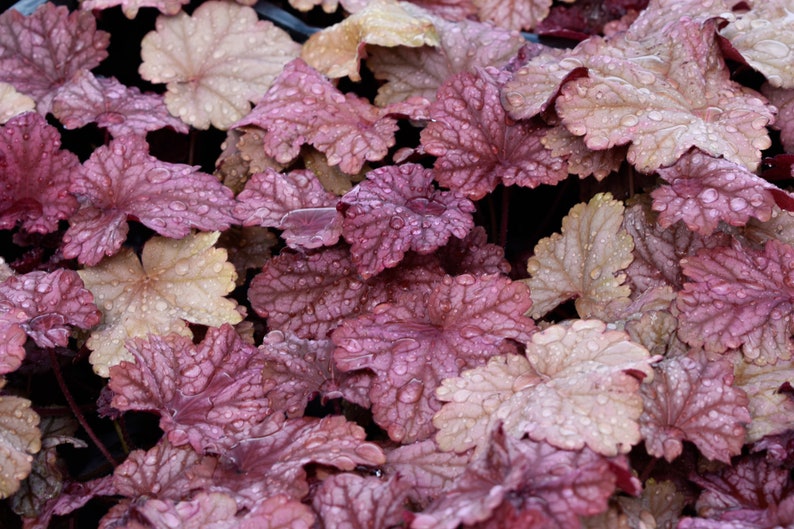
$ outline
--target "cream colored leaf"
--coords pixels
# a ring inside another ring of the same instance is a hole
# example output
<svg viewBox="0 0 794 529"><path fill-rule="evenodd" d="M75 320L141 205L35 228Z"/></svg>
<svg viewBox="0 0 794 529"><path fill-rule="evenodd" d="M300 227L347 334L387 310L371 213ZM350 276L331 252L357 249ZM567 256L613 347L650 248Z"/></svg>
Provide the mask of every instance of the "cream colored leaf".
<svg viewBox="0 0 794 529"><path fill-rule="evenodd" d="M410 4L393 0L374 0L363 9L350 16L343 21L312 35L302 48L301 57L312 67L332 79L347 76L352 80L359 81L359 61L363 56L366 44L388 47L402 46L417 47L426 45L435 46L439 44L439 37L430 17L419 8Z"/></svg>
<svg viewBox="0 0 794 529"><path fill-rule="evenodd" d="M250 103L262 97L285 65L299 54L300 46L289 38L287 33L267 21L259 21L256 13L252 8L228 2L210 1L199 6L191 17L183 12L173 17L159 16L156 23L156 30L146 35L141 44L142 64L138 70L143 78L155 83L167 83L165 102L169 112L196 128L207 129L211 125L223 130L250 112Z"/></svg>
<svg viewBox="0 0 794 529"><path fill-rule="evenodd" d="M794 362L790 360L782 360L773 365L768 364L763 366L752 364L743 360L740 355L736 355L734 365L735 376L734 385L745 391L749 399L748 407L752 419L747 428L747 443L752 443L768 435L780 434L794 427L794 404L789 393L784 391L778 391L782 386L794 380Z"/></svg>
<svg viewBox="0 0 794 529"><path fill-rule="evenodd" d="M35 110L36 105L35 100L26 95L16 91L13 85L4 82L0 82L0 124L4 124L13 117L22 113Z"/></svg>
<svg viewBox="0 0 794 529"><path fill-rule="evenodd" d="M627 276L622 271L631 263L634 244L630 235L621 227L624 207L609 194L598 194L587 204L582 203L574 206L562 222L562 231L539 241L535 248L535 255L529 259L528 268L531 278L524 281L529 285L533 302L531 314L532 318L539 318L566 300L574 298L577 311L582 318L597 316L607 319L622 304L627 304L631 289L624 282Z"/></svg>
<svg viewBox="0 0 794 529"><path fill-rule="evenodd" d="M720 31L721 35L729 40L751 66L763 74L774 87L794 88L794 7L789 0L760 0L754 3L753 9L728 24Z"/></svg>
<svg viewBox="0 0 794 529"><path fill-rule="evenodd" d="M38 427L40 419L37 413L31 409L31 404L29 400L14 396L0 396L0 498L6 498L18 490L21 481L27 477L31 471L34 454L41 450L41 433Z"/></svg>
<svg viewBox="0 0 794 529"><path fill-rule="evenodd" d="M641 438L638 422L643 409L643 402L639 390L641 380L650 381L653 377L652 363L660 357L651 357L646 349L630 340L625 332L606 328L606 324L598 320L574 320L552 326L534 335L527 345L526 358L518 356L499 356L491 358L487 366L463 372L461 377L445 379L436 391L438 399L446 403L434 418L434 425L440 430L436 438L441 449L462 451L475 446L479 452L488 446L491 432L501 423L505 432L517 438L527 434L534 440L547 442L561 449L576 450L586 446L603 455L612 456L629 451Z"/></svg>
<svg viewBox="0 0 794 529"><path fill-rule="evenodd" d="M90 360L96 373L107 378L109 369L123 360L133 361L132 355L125 350L124 342L131 337L144 337L151 333L161 335L171 333L192 336L186 322L212 326L240 322L242 318L233 301L224 298L235 286L236 273L232 264L226 261L227 255L225 250L213 247L220 233L197 233L180 240L155 237L145 244L140 261L129 248L97 265L79 272L86 286L92 293L103 316L101 324L92 334L86 345L92 350Z"/></svg>

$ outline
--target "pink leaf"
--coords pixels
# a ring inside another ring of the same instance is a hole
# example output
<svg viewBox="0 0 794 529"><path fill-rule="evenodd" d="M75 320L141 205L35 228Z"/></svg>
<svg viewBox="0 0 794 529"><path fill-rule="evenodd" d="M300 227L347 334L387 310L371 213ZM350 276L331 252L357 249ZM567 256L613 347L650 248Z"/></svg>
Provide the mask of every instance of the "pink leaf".
<svg viewBox="0 0 794 529"><path fill-rule="evenodd" d="M272 388L265 394L274 410L284 411L288 417L301 417L307 405L315 395L320 395L323 402L340 397L365 408L369 408L369 375L341 373L334 364L332 353L334 346L330 340L306 340L278 331L273 331L266 335L260 348L264 356L264 375L265 385Z"/></svg>
<svg viewBox="0 0 794 529"><path fill-rule="evenodd" d="M474 227L471 215L475 206L467 199L455 192L436 190L433 185L431 172L417 164L405 164L401 166L388 166L368 172L367 179L343 197L340 202L345 206L343 232L345 238L351 245L352 258L362 276L368 278L397 265L409 249L422 254L428 254L443 246L452 235L462 239Z"/></svg>
<svg viewBox="0 0 794 529"><path fill-rule="evenodd" d="M18 368L24 356L25 334L33 338L37 345L48 348L67 345L70 332L68 326L76 326L87 330L100 322L100 316L92 295L83 285L82 281L75 271L64 269L59 269L51 273L37 271L22 275L10 277L0 284L0 334L4 335L0 351L0 373L10 372Z"/></svg>
<svg viewBox="0 0 794 529"><path fill-rule="evenodd" d="M263 375L264 359L258 350L241 339L232 326L226 324L219 328L210 328L204 340L196 347L188 337L172 334L166 336L150 335L148 339L137 338L127 342L128 349L135 359L135 363L123 362L111 368L109 386L115 392L111 405L121 410L146 410L158 412L161 417L160 426L174 445L190 444L196 451L217 451L227 448L248 435L251 428L272 412L265 394L269 388L264 383Z"/></svg>
<svg viewBox="0 0 794 529"><path fill-rule="evenodd" d="M181 9L184 4L188 3L188 0L83 0L80 5L81 9L86 10L102 10L120 5L123 13L129 19L134 19L141 7L153 7L157 9L162 13L169 15L176 15Z"/></svg>
<svg viewBox="0 0 794 529"><path fill-rule="evenodd" d="M502 277L462 275L455 278L447 277L428 297L402 297L394 304L380 304L373 312L345 321L331 336L338 348L334 354L338 368L345 371L372 369L376 374L370 394L375 422L386 429L393 440L407 443L424 439L433 433L432 416L441 407L433 392L443 379L457 375L461 368L474 366L504 349L506 339L525 340L534 329L534 323L523 315L531 305L526 287Z"/></svg>
<svg viewBox="0 0 794 529"><path fill-rule="evenodd" d="M365 161L376 161L382 159L394 143L394 134L397 129L397 122L363 99L351 94L342 94L326 78L310 67L300 58L288 63L265 96L248 115L232 126L255 125L266 130L264 147L267 154L281 163L288 163L298 156L301 145L308 142L326 155L330 166L338 165L345 172L351 174L359 173Z"/></svg>
<svg viewBox="0 0 794 529"><path fill-rule="evenodd" d="M762 85L762 92L778 110L777 119L773 126L774 129L780 130L780 138L784 148L787 153L794 153L794 89L786 89L774 87L768 84Z"/></svg>
<svg viewBox="0 0 794 529"><path fill-rule="evenodd" d="M487 242L487 234L484 228L476 225L465 238L451 237L446 246L442 247L435 253L441 260L446 272L451 275L470 274L474 275L487 274L508 274L510 270L510 265L505 258L504 249L500 246Z"/></svg>
<svg viewBox="0 0 794 529"><path fill-rule="evenodd" d="M224 453L221 459L221 465L212 478L218 488L236 492L239 503L250 505L258 503L263 497L284 493L298 500L309 492L304 465L315 463L349 471L360 465L381 465L386 459L378 445L364 441L366 434L362 428L340 416L330 416L322 419L306 418L287 419L283 424L275 424L268 433L245 439Z"/></svg>
<svg viewBox="0 0 794 529"><path fill-rule="evenodd" d="M516 439L498 429L494 433L487 452L473 462L449 489L423 512L415 517L411 525L411 529L454 529L461 523L470 524L487 520L502 503L510 504L516 511L536 511L534 518L539 523L525 526L529 529L552 527L571 529L582 527L577 516L596 514L605 510L619 477L629 472L624 459L609 460L586 448L579 451L560 450L543 442Z"/></svg>
<svg viewBox="0 0 794 529"><path fill-rule="evenodd" d="M136 87L126 87L114 78L98 78L88 71L83 70L79 72L66 84L59 89L53 101L52 112L67 129L79 128L93 122L115 137L130 134L145 136L147 132L165 127L170 127L178 132L187 133L189 129L182 121L170 115L166 108L161 95L150 93L143 93Z"/></svg>
<svg viewBox="0 0 794 529"><path fill-rule="evenodd" d="M234 209L234 213L244 226L260 225L285 230L282 235L290 247L310 249L322 246L332 246L337 242L342 230L342 218L335 208L339 198L324 189L321 183L312 172L305 170L292 171L286 175L268 168L264 173L255 173L247 182L244 189L237 197L238 202Z"/></svg>
<svg viewBox="0 0 794 529"><path fill-rule="evenodd" d="M68 151L60 150L60 137L57 129L47 124L43 117L34 113L25 113L9 120L0 130L0 183L0 229L13 229L18 222L27 232L48 233L56 230L59 221L68 218L77 208L77 202L68 189L74 173L78 171L79 163L77 156ZM12 9L5 13L17 12Z"/></svg>
<svg viewBox="0 0 794 529"><path fill-rule="evenodd" d="M403 513L406 509L405 503L409 485L398 476L384 482L374 477L363 477L353 474L338 474L325 479L315 494L312 504L322 519L325 527L338 529L383 528L400 526L403 521Z"/></svg>
<svg viewBox="0 0 794 529"><path fill-rule="evenodd" d="M35 518L25 518L24 523L25 529L47 529L51 527L50 522L53 515L66 515L82 507L97 496L112 496L117 494L115 487L112 483L112 476L108 475L85 482L70 482L61 489L61 493L44 504Z"/></svg>
<svg viewBox="0 0 794 529"><path fill-rule="evenodd" d="M57 6L46 2L27 18L15 9L9 9L0 15L0 81L14 85L17 90L34 98L37 102L39 111L43 116L50 110L52 98L60 87L77 72L94 68L108 55L106 49L109 42L109 33L96 30L96 22L91 12L81 11L69 12L65 6Z"/></svg>
<svg viewBox="0 0 794 529"><path fill-rule="evenodd" d="M441 185L458 191L473 199L479 199L494 189L498 183L534 188L541 184L554 184L568 177L567 166L561 158L555 158L541 143L541 138L547 129L544 125L529 121L515 122L508 118L500 100L500 85L487 73L480 71L476 74L467 72L459 74L446 81L439 89L437 98L430 108L431 121L421 134L421 141L428 153L438 156L433 174Z"/></svg>
<svg viewBox="0 0 794 529"><path fill-rule="evenodd" d="M215 177L188 165L163 162L148 154L148 144L144 138L133 135L116 138L107 146L98 147L85 163L80 177L74 178L69 190L81 200L81 208L71 220L71 225L64 237L64 255L69 258L76 257L82 264L95 265L105 256L117 253L127 233L126 218L135 218L161 235L178 239L189 234L192 228L211 231L227 229L235 220L232 214L234 201L231 190L222 185Z"/></svg>
<svg viewBox="0 0 794 529"><path fill-rule="evenodd" d="M480 20L490 22L495 25L511 29L531 29L548 15L552 0L478 0L476 3L479 11L478 16Z"/></svg>
<svg viewBox="0 0 794 529"><path fill-rule="evenodd" d="M744 226L752 216L763 221L770 220L775 201L769 190L773 186L742 166L730 161L694 151L684 155L673 166L659 169L658 174L670 184L661 186L652 192L654 210L659 212L659 223L665 229L682 219L691 230L706 235L712 234L721 220L733 226Z"/></svg>
<svg viewBox="0 0 794 529"><path fill-rule="evenodd" d="M644 410L640 420L640 430L649 454L672 461L681 454L683 440L692 441L707 458L729 463L731 457L739 454L745 441L745 426L751 419L747 406L748 399L744 391L733 386L733 365L726 360L707 360L705 353L695 355L669 358L657 365L654 380L640 387L644 402Z"/></svg>
<svg viewBox="0 0 794 529"><path fill-rule="evenodd" d="M695 256L682 259L681 266L688 279L678 297L677 306L681 312L679 334L684 341L695 347L705 347L706 351L721 352L750 344L743 352L747 358L762 363L774 363L779 359L791 358L791 319L794 290L790 283L794 258L794 248L773 239L767 241L762 251L746 248L736 243L731 247L702 250Z"/></svg>

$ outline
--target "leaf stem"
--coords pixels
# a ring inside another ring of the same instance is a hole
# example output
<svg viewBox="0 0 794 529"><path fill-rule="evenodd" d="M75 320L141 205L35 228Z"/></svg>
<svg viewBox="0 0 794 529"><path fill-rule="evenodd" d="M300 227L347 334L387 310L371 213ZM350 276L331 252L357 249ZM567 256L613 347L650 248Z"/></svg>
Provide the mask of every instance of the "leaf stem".
<svg viewBox="0 0 794 529"><path fill-rule="evenodd" d="M54 349L49 349L50 358L55 376L61 390L70 407L72 412L91 440L97 447L102 454L114 468L118 466L118 462L113 457L91 428L69 390L63 377L57 357Z"/></svg>

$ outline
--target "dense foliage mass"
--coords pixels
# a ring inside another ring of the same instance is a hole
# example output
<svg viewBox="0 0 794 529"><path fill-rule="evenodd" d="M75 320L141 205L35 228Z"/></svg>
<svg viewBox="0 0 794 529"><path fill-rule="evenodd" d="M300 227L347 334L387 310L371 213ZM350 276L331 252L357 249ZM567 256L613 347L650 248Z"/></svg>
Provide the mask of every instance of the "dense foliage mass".
<svg viewBox="0 0 794 529"><path fill-rule="evenodd" d="M789 0L415 0L291 0L283 3L222 0L85 0L69 7L45 2L27 15L11 8L0 16L0 518L17 527L184 528L563 529L597 528L764 529L794 526L794 196L789 191L794 151L794 7Z"/></svg>

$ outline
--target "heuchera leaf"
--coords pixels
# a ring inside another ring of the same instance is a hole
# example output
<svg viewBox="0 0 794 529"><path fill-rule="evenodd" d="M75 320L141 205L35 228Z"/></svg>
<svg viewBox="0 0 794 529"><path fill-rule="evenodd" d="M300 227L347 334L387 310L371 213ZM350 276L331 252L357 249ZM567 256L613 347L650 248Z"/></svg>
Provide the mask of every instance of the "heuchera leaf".
<svg viewBox="0 0 794 529"><path fill-rule="evenodd" d="M314 509L319 513L325 527L331 527L341 529L353 529L369 527L376 528L396 527L402 524L406 498L409 486L401 477L397 476L385 481L370 476L364 477L347 473L332 476L323 481L313 498Z"/></svg>
<svg viewBox="0 0 794 529"><path fill-rule="evenodd" d="M77 209L78 203L68 190L73 173L78 170L79 162L77 156L67 150L60 150L60 136L57 129L49 125L41 115L29 112L10 119L0 130L0 157L3 167L0 177L0 229L13 229L18 222L27 232L48 233L56 230L59 221L67 218ZM17 12L13 9L6 12Z"/></svg>
<svg viewBox="0 0 794 529"><path fill-rule="evenodd" d="M225 230L235 221L232 211L235 204L232 192L211 175L200 171L198 167L163 162L148 154L148 144L142 136L132 135L114 139L109 145L97 148L83 166L77 177L73 177L69 189L81 202L80 210L70 219L70 226L64 236L63 254L69 258L76 257L82 264L95 265L106 255L114 255L125 240L128 228L126 222L128 218L135 219L162 235L174 238L186 237L193 227L204 230Z"/></svg>
<svg viewBox="0 0 794 529"><path fill-rule="evenodd" d="M379 0L371 2L367 2L364 8L349 16L339 23L324 29L312 35L303 46L301 56L306 63L328 77L335 78L347 76L354 81L360 81L359 62L365 54L366 44L390 47L401 46L418 47L426 45L437 46L439 38L431 19L420 9L407 2L399 2L395 0Z"/></svg>
<svg viewBox="0 0 794 529"><path fill-rule="evenodd" d="M757 92L742 87L729 79L729 72L722 59L714 36L715 24L713 20L701 25L685 18L670 28L665 37L669 62L665 73L632 60L611 56L591 56L587 62L591 74L564 85L555 105L563 123L573 134L583 136L588 148L599 150L631 142L626 158L639 170L646 173L673 163L691 147L696 146L710 155L721 156L754 170L758 167L761 151L772 145L765 127L774 120L772 110Z"/></svg>
<svg viewBox="0 0 794 529"><path fill-rule="evenodd" d="M587 147L582 137L573 135L562 124L546 129L545 135L541 138L541 143L551 152L551 156L555 158L563 157L567 162L568 171L583 178L592 174L596 179L601 180L613 172L618 170L626 157L627 146L618 146L603 150L592 150Z"/></svg>
<svg viewBox="0 0 794 529"><path fill-rule="evenodd" d="M430 107L431 121L421 133L421 142L427 152L438 157L435 163L433 175L440 184L462 193L472 199L480 199L495 188L498 183L534 188L541 184L554 184L568 177L567 166L563 159L554 157L540 142L546 127L540 123L527 121L515 122L508 118L500 100L500 86L487 71L479 70L476 74L463 72L449 79L439 88L436 101Z"/></svg>
<svg viewBox="0 0 794 529"><path fill-rule="evenodd" d="M471 459L471 453L458 454L454 452L441 452L433 439L428 439L406 445L402 445L387 453L387 460L384 468L389 475L397 475L412 487L409 492L410 500L418 505L425 507L434 499L440 496L464 471Z"/></svg>
<svg viewBox="0 0 794 529"><path fill-rule="evenodd" d="M51 273L36 271L27 274L10 277L0 284L0 375L16 370L22 362L25 354L24 345L27 333L40 347L50 348L67 345L70 332L68 326L77 326L87 330L100 322L100 316L91 293L83 287L83 282L75 271L65 269L58 269Z"/></svg>
<svg viewBox="0 0 794 529"><path fill-rule="evenodd" d="M287 164L299 155L301 144L308 143L327 155L328 165L338 165L345 173L354 174L359 172L366 161L381 160L395 143L394 134L398 127L395 120L363 99L353 94L343 94L326 78L310 67L302 59L296 59L286 65L264 97L248 115L232 126L255 125L266 130L264 148L266 153L281 163Z"/></svg>
<svg viewBox="0 0 794 529"><path fill-rule="evenodd" d="M122 11L128 19L133 19L137 16L138 10L142 7L154 7L164 14L171 15L176 15L181 9L183 5L188 3L189 0L82 0L80 4L81 9L86 10L102 10L117 6L121 6Z"/></svg>
<svg viewBox="0 0 794 529"><path fill-rule="evenodd" d="M366 180L340 199L344 209L343 235L351 245L352 259L362 277L369 278L388 268L396 267L407 251L412 250L421 254L428 254L443 246L452 235L462 239L474 226L471 214L475 208L471 202L455 191L441 191L434 188L432 172L417 164L406 164L399 166L387 166L369 172Z"/></svg>
<svg viewBox="0 0 794 529"><path fill-rule="evenodd" d="M335 210L339 198L325 190L319 180L311 171L299 170L284 174L268 168L266 172L253 174L246 184L244 189L237 197L234 214L245 226L259 225L277 228L283 230L282 236L290 247L300 249L309 249L336 244L342 231L342 215Z"/></svg>
<svg viewBox="0 0 794 529"><path fill-rule="evenodd" d="M322 402L341 397L364 408L369 408L369 374L349 374L340 372L336 367L333 360L334 345L329 339L317 340L306 340L278 331L272 331L264 337L260 350L264 360L263 375L265 385L272 388L265 394L274 410L282 411L289 417L298 417L303 416L306 406L317 395L321 396Z"/></svg>
<svg viewBox="0 0 794 529"><path fill-rule="evenodd" d="M330 416L321 419L307 418L294 418L277 425L266 435L259 435L242 441L222 455L219 468L213 476L216 489L233 491L237 495L238 503L248 506L258 503L264 497L284 493L295 499L300 499L309 492L304 465L314 463L349 471L360 465L379 465L385 463L385 456L378 445L365 441L366 434L362 428L340 416Z"/></svg>
<svg viewBox="0 0 794 529"><path fill-rule="evenodd" d="M92 334L86 345L92 350L90 361L98 375L108 376L109 368L125 360L130 361L134 358L123 346L128 337L146 337L149 333L163 335L171 333L192 336L185 321L213 326L240 322L242 317L235 308L237 303L222 297L235 288L234 280L236 276L233 265L226 261L226 251L212 247L220 234L216 232L191 235L179 240L154 237L145 243L140 260L131 249L125 249L115 256L101 262L98 266L87 268L78 272L103 313L102 323Z"/></svg>
<svg viewBox="0 0 794 529"><path fill-rule="evenodd" d="M768 98L770 103L778 109L777 118L772 127L780 131L780 139L786 152L789 153L794 153L794 89L789 89L777 88L765 83L761 89L764 96Z"/></svg>
<svg viewBox="0 0 794 529"><path fill-rule="evenodd" d="M445 80L462 71L474 72L478 68L490 66L501 67L526 43L519 33L472 20L462 20L454 22L437 17L431 17L440 39L437 47L372 47L368 49L367 67L373 72L376 78L386 82L379 87L375 102L380 106L405 100L412 96L421 96L431 101L435 99L437 90Z"/></svg>
<svg viewBox="0 0 794 529"><path fill-rule="evenodd" d="M17 396L3 395L0 398L0 450L4 456L0 460L0 498L5 498L11 495L19 489L21 481L26 478L31 471L33 455L41 449L41 433L38 427L40 419L39 415L31 409L32 403L28 400ZM0 388L4 385L5 381L0 381Z"/></svg>
<svg viewBox="0 0 794 529"><path fill-rule="evenodd" d="M632 262L633 239L621 226L623 219L623 204L613 199L610 194L596 194L589 203L575 205L563 220L561 232L539 241L535 248L535 254L528 262L527 268L531 278L526 281L530 288L533 301L532 317L538 318L568 299L574 298L578 314L583 318L598 316L608 318L610 304L618 305L627 303L631 288L624 283L626 276L622 271Z"/></svg>
<svg viewBox="0 0 794 529"><path fill-rule="evenodd" d="M747 442L754 442L771 435L782 434L790 429L790 425L794 423L794 401L789 393L780 390L794 379L794 367L791 360L781 360L774 364L760 366L743 361L735 361L735 385L746 393L749 399L748 407L752 420L747 429Z"/></svg>
<svg viewBox="0 0 794 529"><path fill-rule="evenodd" d="M77 11L70 13L66 6L59 6L48 2L43 4L32 14L26 17L14 9L8 9L0 15L0 81L12 84L18 91L36 99L38 112L44 115L50 110L51 101L57 90L77 72L94 68L108 55L106 49L109 43L109 33L96 30L96 22L91 12Z"/></svg>
<svg viewBox="0 0 794 529"><path fill-rule="evenodd" d="M790 284L791 268L794 261L794 248L773 239L766 242L763 250L748 248L736 243L731 247L704 249L695 256L685 258L680 262L688 281L679 293L677 307L681 311L679 335L684 341L695 347L704 347L707 351L720 352L741 347L746 358L760 364L774 364L780 359L790 359L792 354L791 333L792 300L794 302L794 289Z"/></svg>
<svg viewBox="0 0 794 529"><path fill-rule="evenodd" d="M97 496L106 495L111 496L116 494L115 488L112 484L112 475L106 476L84 482L72 481L62 488L59 495L46 502L35 517L28 517L24 519L24 529L47 529L51 527L50 522L53 515L66 515L82 507Z"/></svg>
<svg viewBox="0 0 794 529"><path fill-rule="evenodd" d="M471 524L486 520L493 514L504 516L507 512L522 513L520 525L495 524L486 527L521 527L525 529L539 529L550 527L565 529L579 529L581 525L578 516L591 515L604 511L618 481L629 474L627 462L623 459L609 460L586 448L578 451L561 450L543 442L516 439L497 428L492 435L486 452L472 462L466 470L449 489L423 512L415 516L411 524L411 529L455 529L460 523ZM500 506L509 506L508 511L500 510ZM635 478L631 483L639 489Z"/></svg>
<svg viewBox="0 0 794 529"><path fill-rule="evenodd" d="M510 270L510 265L505 258L504 249L500 246L487 242L487 234L484 228L476 225L463 240L456 237L451 237L446 245L433 254L439 257L446 272L451 275L470 274L474 275L489 274L508 274Z"/></svg>
<svg viewBox="0 0 794 529"><path fill-rule="evenodd" d="M223 130L248 113L253 102L267 91L285 64L298 55L300 46L289 38L288 34L268 21L260 21L252 8L230 2L210 1L202 4L190 16L183 12L173 17L158 16L155 30L146 35L141 42L142 63L138 69L142 77L154 83L168 83L164 101L170 112L186 123L200 129L207 129L210 125Z"/></svg>
<svg viewBox="0 0 794 529"><path fill-rule="evenodd" d="M732 161L707 155L697 151L684 154L673 166L658 169L658 174L671 185L661 185L652 192L654 211L659 212L658 221L663 228L667 228L679 220L683 220L690 230L706 235L711 234L721 221L734 226L744 226L751 216L763 221L770 220L775 201L769 190L774 187L765 180Z"/></svg>
<svg viewBox="0 0 794 529"><path fill-rule="evenodd" d="M791 36L794 31L794 15L789 4L784 0L768 0L764 2L755 2L751 10L737 17L720 30L720 34L731 42L732 46L739 51L750 66L763 74L774 87L794 88L794 40Z"/></svg>
<svg viewBox="0 0 794 529"><path fill-rule="evenodd" d="M126 87L114 78L97 78L91 72L84 70L79 72L68 82L58 90L52 105L52 114L68 129L75 129L94 122L115 137L130 134L145 136L147 132L169 126L177 132L187 133L189 129L183 122L168 113L161 95L152 93L143 93L136 87Z"/></svg>
<svg viewBox="0 0 794 529"><path fill-rule="evenodd" d="M683 518L678 527L682 529L718 528L761 529L791 526L794 522L794 498L791 494L792 487L788 469L767 460L761 455L752 455L744 457L732 466L726 466L722 470L702 476L692 476L692 480L704 489L697 502L696 507L699 515L710 520L702 521L692 518Z"/></svg>
<svg viewBox="0 0 794 529"><path fill-rule="evenodd" d="M0 124L4 124L14 116L27 112L35 110L36 104L34 100L28 96L21 93L16 90L13 85L4 82L0 82Z"/></svg>
<svg viewBox="0 0 794 529"><path fill-rule="evenodd" d="M515 30L524 29L531 29L548 15L552 0L509 0L505 1L495 0L474 0L478 8L478 16L480 20L490 22L495 25Z"/></svg>
<svg viewBox="0 0 794 529"><path fill-rule="evenodd" d="M629 520L628 527L639 527L643 524L648 524L649 517L655 523L657 528L670 528L675 527L685 506L689 503L686 492L681 490L673 481L664 481L658 482L653 477L645 481L642 497L636 498L620 496L617 500L623 513L627 515Z"/></svg>
<svg viewBox="0 0 794 529"><path fill-rule="evenodd" d="M534 329L534 322L522 315L531 306L525 285L497 276L464 276L448 277L432 291L429 297L402 297L394 304L381 304L372 312L344 322L331 336L338 347L334 355L338 367L345 371L369 369L375 372L370 393L374 420L389 433L391 439L405 443L425 439L433 433L432 416L441 407L433 392L442 379L457 375L461 368L481 364L486 358L503 350L506 339L526 340Z"/></svg>
<svg viewBox="0 0 794 529"><path fill-rule="evenodd" d="M574 320L568 323L555 325L533 335L527 346L526 357L519 355L493 356L486 366L464 371L461 377L444 380L436 393L438 399L446 403L433 419L433 424L440 430L435 438L442 449L459 451L474 447L483 450L491 432L504 420L504 431L518 439L526 433L533 439L546 441L560 448L575 450L585 446L604 455L624 454L641 439L638 421L643 409L639 391L640 379L651 380L653 376L652 361L647 350L635 343L623 331L609 330L603 322L596 320Z"/></svg>
<svg viewBox="0 0 794 529"><path fill-rule="evenodd" d="M139 410L152 411L160 414L160 427L174 446L188 443L198 452L208 451L218 453L247 437L252 426L260 422L272 411L265 395L272 385L266 385L263 373L265 359L261 351L243 341L231 325L226 324L219 328L210 328L200 344L194 345L188 337L173 334L165 336L150 335L147 339L132 339L125 346L134 358L134 363L124 361L110 368L109 388L115 392L111 405L120 410Z"/></svg>
<svg viewBox="0 0 794 529"><path fill-rule="evenodd" d="M731 457L739 454L745 441L745 426L752 419L747 408L748 400L747 395L733 384L733 365L725 359L708 360L704 353L669 358L657 364L653 381L641 386L645 409L640 419L640 429L648 453L655 457L663 457L670 462L681 454L683 440L692 441L704 456L712 460L718 460L729 464Z"/></svg>

